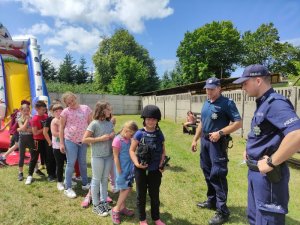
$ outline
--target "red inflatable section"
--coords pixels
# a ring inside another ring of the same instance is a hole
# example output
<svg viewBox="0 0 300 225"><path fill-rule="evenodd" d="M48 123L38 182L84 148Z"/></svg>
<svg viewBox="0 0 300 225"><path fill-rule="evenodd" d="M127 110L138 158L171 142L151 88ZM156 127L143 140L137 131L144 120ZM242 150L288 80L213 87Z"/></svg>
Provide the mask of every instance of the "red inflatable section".
<svg viewBox="0 0 300 225"><path fill-rule="evenodd" d="M9 148L10 140L10 135L7 129L2 132L0 132L0 149L1 151L5 151ZM4 125L4 123L2 123L1 126L2 128Z"/></svg>

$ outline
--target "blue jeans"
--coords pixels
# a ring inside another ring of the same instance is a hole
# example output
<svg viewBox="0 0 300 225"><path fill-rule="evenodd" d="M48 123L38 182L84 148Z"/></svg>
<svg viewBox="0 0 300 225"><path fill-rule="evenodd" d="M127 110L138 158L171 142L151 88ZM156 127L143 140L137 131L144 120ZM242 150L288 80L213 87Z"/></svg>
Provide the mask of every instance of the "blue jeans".
<svg viewBox="0 0 300 225"><path fill-rule="evenodd" d="M86 185L88 183L87 170L86 156L87 152L87 144L77 144L71 141L66 139L65 142L65 150L67 159L67 163L65 173L66 184L66 188L72 188L72 176L74 171L74 167L76 160L78 160L80 172L82 179L82 185Z"/></svg>
<svg viewBox="0 0 300 225"><path fill-rule="evenodd" d="M91 191L92 195L92 199L93 203L96 207L100 202L105 201L106 201L107 196L108 180L108 176L111 169L113 160L112 156L108 156L110 157L92 157L91 161L92 173ZM99 196L99 192L100 194L100 199Z"/></svg>

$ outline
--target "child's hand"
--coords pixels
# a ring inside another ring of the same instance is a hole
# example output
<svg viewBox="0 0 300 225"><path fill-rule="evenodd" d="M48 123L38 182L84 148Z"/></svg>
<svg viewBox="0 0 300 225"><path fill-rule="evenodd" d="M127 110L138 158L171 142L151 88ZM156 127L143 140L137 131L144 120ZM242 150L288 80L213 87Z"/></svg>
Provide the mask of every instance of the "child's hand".
<svg viewBox="0 0 300 225"><path fill-rule="evenodd" d="M140 163L139 164L135 164L136 167L142 169L146 169L148 166L148 164L144 164Z"/></svg>
<svg viewBox="0 0 300 225"><path fill-rule="evenodd" d="M110 134L104 134L106 135L102 135L101 138L102 141L107 141L111 139Z"/></svg>
<svg viewBox="0 0 300 225"><path fill-rule="evenodd" d="M115 136L115 132L113 132L110 134L110 137L112 140Z"/></svg>

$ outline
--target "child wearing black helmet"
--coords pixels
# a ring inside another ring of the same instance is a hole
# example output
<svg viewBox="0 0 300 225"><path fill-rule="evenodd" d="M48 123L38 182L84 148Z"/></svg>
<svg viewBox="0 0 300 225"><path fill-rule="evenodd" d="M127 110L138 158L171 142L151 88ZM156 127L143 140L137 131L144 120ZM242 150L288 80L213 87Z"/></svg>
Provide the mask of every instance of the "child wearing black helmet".
<svg viewBox="0 0 300 225"><path fill-rule="evenodd" d="M163 169L161 170L166 153L165 154L164 136L158 125L158 123L161 118L161 113L158 107L154 105L148 105L144 107L141 117L143 120L144 127L136 132L131 143L130 150L130 156L135 166L135 174L137 198L137 207L140 221L139 225L147 225L145 208L146 206L146 200L147 188L150 197L151 205L151 217L156 225L166 225L160 219L160 215L159 208L160 204L159 195L159 191Z"/></svg>

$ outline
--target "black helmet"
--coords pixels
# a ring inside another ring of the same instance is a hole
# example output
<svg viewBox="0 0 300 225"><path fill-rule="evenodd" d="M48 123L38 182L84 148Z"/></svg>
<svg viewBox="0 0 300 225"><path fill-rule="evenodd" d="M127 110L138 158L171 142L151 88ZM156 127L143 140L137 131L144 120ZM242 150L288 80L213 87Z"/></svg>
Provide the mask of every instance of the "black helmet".
<svg viewBox="0 0 300 225"><path fill-rule="evenodd" d="M146 106L145 106L141 115L141 118L154 118L158 120L161 120L161 114L160 110L157 106L153 105L148 105Z"/></svg>

